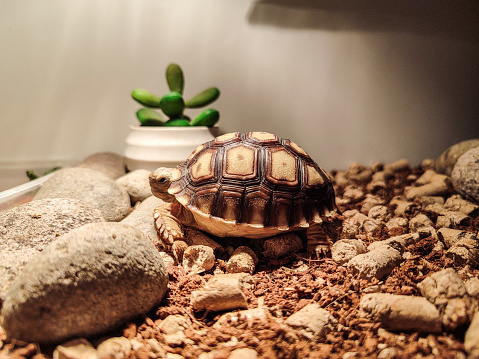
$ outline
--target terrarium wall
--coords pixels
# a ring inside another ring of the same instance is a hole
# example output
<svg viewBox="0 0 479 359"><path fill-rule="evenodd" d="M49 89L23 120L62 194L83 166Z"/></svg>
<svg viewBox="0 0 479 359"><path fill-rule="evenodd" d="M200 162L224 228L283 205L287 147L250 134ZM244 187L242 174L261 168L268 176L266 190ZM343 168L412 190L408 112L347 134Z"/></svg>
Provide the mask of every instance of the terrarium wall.
<svg viewBox="0 0 479 359"><path fill-rule="evenodd" d="M391 161L405 157L414 164L426 157L435 157L454 142L479 136L479 27L477 2L437 1L302 1L146 0L63 1L9 0L0 2L0 41L2 52L0 64L0 163L76 160L98 151L123 152L129 125L137 123L134 114L138 106L129 96L133 88L141 87L160 94L167 92L163 71L170 62L182 65L186 78L185 96L193 95L209 86L218 86L223 93L215 106L221 113L220 126L222 131L265 130L292 139L303 147L326 169L345 168L354 160L368 165L373 161Z"/></svg>

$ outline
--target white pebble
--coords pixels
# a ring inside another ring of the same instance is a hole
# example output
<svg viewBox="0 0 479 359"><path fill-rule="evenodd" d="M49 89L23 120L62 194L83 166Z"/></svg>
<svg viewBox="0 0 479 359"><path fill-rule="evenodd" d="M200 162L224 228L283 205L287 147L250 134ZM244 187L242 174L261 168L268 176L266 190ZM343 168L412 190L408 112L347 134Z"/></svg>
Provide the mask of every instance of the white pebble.
<svg viewBox="0 0 479 359"><path fill-rule="evenodd" d="M203 245L195 245L187 248L186 249L183 254L183 259L182 263L187 273L199 273L210 270L214 266L215 258L213 250L211 247Z"/></svg>
<svg viewBox="0 0 479 359"><path fill-rule="evenodd" d="M337 263L341 265L347 262L354 257L359 254L366 253L366 246L362 241L354 239L342 239L337 241L332 245L331 250L331 255L333 260Z"/></svg>
<svg viewBox="0 0 479 359"><path fill-rule="evenodd" d="M377 248L367 253L357 255L349 261L347 267L353 274L365 279L370 279L375 278L380 279L384 277L392 271L397 266L401 263L402 259L401 253L397 250L387 245L382 245Z"/></svg>
<svg viewBox="0 0 479 359"><path fill-rule="evenodd" d="M439 310L431 303L426 299L422 297L418 297L402 295L397 295L385 293L365 294L360 301L360 309L373 320L381 322L386 329L398 331L411 330L429 333L437 333L441 331L441 322Z"/></svg>
<svg viewBox="0 0 479 359"><path fill-rule="evenodd" d="M213 277L200 289L191 293L191 304L194 310L201 311L199 310L218 311L229 310L247 307L247 300L241 288L254 286L254 280L251 275L243 273L239 273L237 274L228 274L216 275Z"/></svg>

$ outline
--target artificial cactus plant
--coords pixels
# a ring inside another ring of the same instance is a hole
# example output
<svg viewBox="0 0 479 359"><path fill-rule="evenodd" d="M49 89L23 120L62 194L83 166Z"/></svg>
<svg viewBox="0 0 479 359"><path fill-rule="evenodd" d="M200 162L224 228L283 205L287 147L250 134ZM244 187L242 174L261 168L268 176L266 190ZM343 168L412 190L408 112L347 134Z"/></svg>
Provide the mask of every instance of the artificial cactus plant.
<svg viewBox="0 0 479 359"><path fill-rule="evenodd" d="M182 69L176 64L170 64L166 70L166 79L170 92L162 97L159 97L143 89L136 89L132 91L132 98L145 107L137 111L136 115L142 126L205 126L212 127L219 121L219 112L214 109L207 109L202 112L192 120L183 113L186 108L198 108L206 106L215 101L220 96L220 91L215 87L209 88L198 94L189 100L185 101L183 97L184 83L184 77ZM165 119L156 109L160 109L167 118Z"/></svg>

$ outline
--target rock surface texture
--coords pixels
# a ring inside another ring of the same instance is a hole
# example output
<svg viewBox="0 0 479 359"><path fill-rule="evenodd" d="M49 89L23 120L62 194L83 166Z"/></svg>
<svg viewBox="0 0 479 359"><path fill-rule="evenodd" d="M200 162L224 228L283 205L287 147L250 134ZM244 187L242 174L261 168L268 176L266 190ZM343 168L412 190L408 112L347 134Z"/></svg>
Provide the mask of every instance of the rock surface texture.
<svg viewBox="0 0 479 359"><path fill-rule="evenodd" d="M70 199L44 199L23 204L8 211L0 212L0 301L4 299L6 293L12 282L27 263L47 245L58 237L76 228L86 224L105 221L99 210L81 201Z"/></svg>
<svg viewBox="0 0 479 359"><path fill-rule="evenodd" d="M98 209L102 212L105 221L120 221L128 215L130 211L130 199L127 191L105 175L98 171L86 168L66 168L59 171L47 181L44 184L35 196L34 200L49 198L69 198L83 201Z"/></svg>
<svg viewBox="0 0 479 359"><path fill-rule="evenodd" d="M1 312L3 319L2 326L10 337L26 341L43 342L56 342L74 337L89 336L102 333L138 315L145 313L162 300L167 288L168 276L163 262L157 250L142 232L132 227L116 223L98 223L84 226L66 234L52 243L26 265L23 271L15 280L7 293Z"/></svg>
<svg viewBox="0 0 479 359"><path fill-rule="evenodd" d="M451 177L453 185L456 190L467 198L469 198L479 203L479 147L475 148L470 150L463 154L457 161L452 171Z"/></svg>
<svg viewBox="0 0 479 359"><path fill-rule="evenodd" d="M84 159L77 167L82 168L87 168L98 171L104 174L108 177L112 179L116 179L122 176L126 173L126 158L122 155L116 153L110 152L104 152L91 155Z"/></svg>
<svg viewBox="0 0 479 359"><path fill-rule="evenodd" d="M479 139L473 139L460 142L450 147L442 153L435 163L435 172L440 173L450 176L453 169L458 159L465 153L471 149L479 147Z"/></svg>
<svg viewBox="0 0 479 359"><path fill-rule="evenodd" d="M135 210L131 212L128 216L120 222L124 224L130 225L139 229L146 234L149 239L155 244L159 242L159 239L154 223L153 213L154 209L164 202L160 199L154 196L150 196L135 207Z"/></svg>
<svg viewBox="0 0 479 359"><path fill-rule="evenodd" d="M116 179L116 183L124 187L128 193L130 197L132 204L143 201L148 197L152 196L151 188L149 182L149 177L150 171L142 169L137 169L122 176Z"/></svg>

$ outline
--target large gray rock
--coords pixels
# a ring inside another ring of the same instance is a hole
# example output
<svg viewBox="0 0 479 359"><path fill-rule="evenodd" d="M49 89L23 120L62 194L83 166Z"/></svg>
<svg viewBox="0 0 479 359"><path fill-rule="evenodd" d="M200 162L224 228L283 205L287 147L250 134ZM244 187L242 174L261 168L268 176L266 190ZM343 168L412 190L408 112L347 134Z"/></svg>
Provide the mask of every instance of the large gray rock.
<svg viewBox="0 0 479 359"><path fill-rule="evenodd" d="M91 155L84 159L77 167L93 169L101 172L110 178L115 179L125 174L126 172L126 160L125 156L111 152L104 152Z"/></svg>
<svg viewBox="0 0 479 359"><path fill-rule="evenodd" d="M457 161L464 153L473 148L479 147L479 139L472 139L460 142L450 147L442 153L436 162L435 167L436 172L450 176L453 169Z"/></svg>
<svg viewBox="0 0 479 359"><path fill-rule="evenodd" d="M137 169L126 174L120 177L116 181L116 183L124 187L127 191L130 196L132 204L134 204L139 201L142 201L151 196L152 196L152 193L149 181L149 177L150 171L143 169Z"/></svg>
<svg viewBox="0 0 479 359"><path fill-rule="evenodd" d="M145 200L138 205L128 216L121 221L121 223L129 225L139 229L146 234L149 239L155 244L159 242L159 239L157 231L154 225L154 221L153 214L155 208L164 203L162 200L154 196L151 196Z"/></svg>
<svg viewBox="0 0 479 359"><path fill-rule="evenodd" d="M463 154L458 160L451 174L452 183L456 191L469 198L479 203L479 147L470 150Z"/></svg>
<svg viewBox="0 0 479 359"><path fill-rule="evenodd" d="M48 244L71 230L89 223L100 222L104 221L102 214L99 210L81 201L70 199L44 199L23 204L8 211L0 212L0 303L4 298L6 293L12 282L26 264Z"/></svg>
<svg viewBox="0 0 479 359"><path fill-rule="evenodd" d="M100 210L103 216L106 221L120 221L129 214L131 208L129 195L124 188L116 184L114 180L99 172L88 168L66 168L59 171L47 181L43 185L34 198L34 200L49 198L68 198L80 200L85 202Z"/></svg>
<svg viewBox="0 0 479 359"><path fill-rule="evenodd" d="M150 310L161 301L167 289L168 275L160 255L151 242L136 228L118 223L96 223L83 226L64 235L49 245L27 265L11 286L4 301L2 311L3 320L1 324L9 337L25 341L47 343L59 342L74 337L87 337L98 335Z"/></svg>

